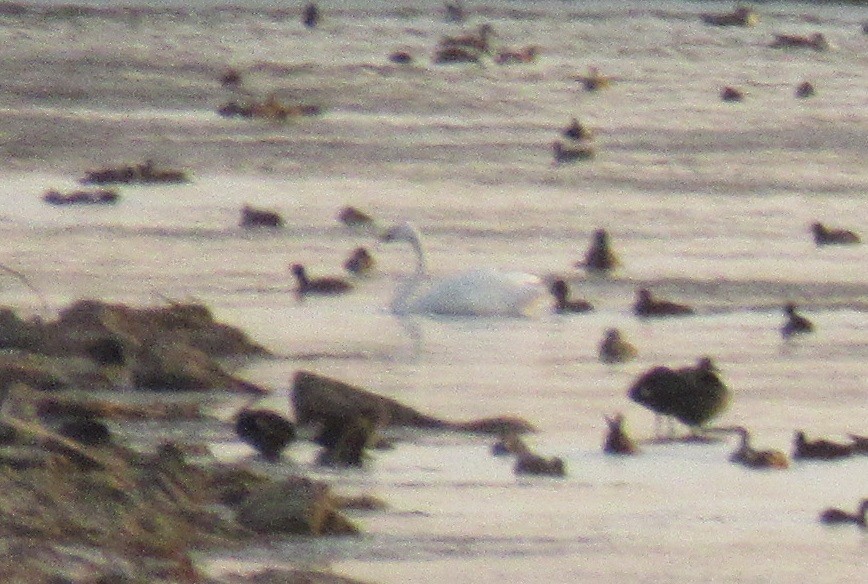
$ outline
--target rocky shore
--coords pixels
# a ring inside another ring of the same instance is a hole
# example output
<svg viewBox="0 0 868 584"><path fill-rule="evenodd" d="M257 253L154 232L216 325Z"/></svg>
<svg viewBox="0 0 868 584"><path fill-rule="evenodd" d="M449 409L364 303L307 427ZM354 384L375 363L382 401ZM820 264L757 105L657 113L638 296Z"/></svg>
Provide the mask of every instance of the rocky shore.
<svg viewBox="0 0 868 584"><path fill-rule="evenodd" d="M251 575L208 575L196 563L197 554L234 549L273 538L355 536L360 530L342 509L385 506L373 496L349 497L334 493L327 483L299 475L275 479L243 462L226 463L200 453L193 463L188 446L164 439L151 449L134 448L110 432L108 421L157 420L166 423L208 417L200 402L181 403L163 398L170 392L241 392L253 401L270 391L235 376L228 364L251 358L269 358L270 352L236 328L217 322L208 308L199 304L170 302L158 307L139 308L85 299L60 310L56 319L21 318L10 308L0 309L0 544L0 578L3 582L52 583L118 583L353 582L333 574L303 570L271 570ZM512 434L533 431L525 420L503 417L456 423L421 413L385 397L312 372L298 370L293 377L292 400L296 424L327 428L329 445L344 444L360 424L366 429L355 448L357 463L363 449L374 446L377 431L393 426L490 434ZM134 391L154 399L129 401L110 399ZM327 448L329 463L341 462L341 450Z"/></svg>

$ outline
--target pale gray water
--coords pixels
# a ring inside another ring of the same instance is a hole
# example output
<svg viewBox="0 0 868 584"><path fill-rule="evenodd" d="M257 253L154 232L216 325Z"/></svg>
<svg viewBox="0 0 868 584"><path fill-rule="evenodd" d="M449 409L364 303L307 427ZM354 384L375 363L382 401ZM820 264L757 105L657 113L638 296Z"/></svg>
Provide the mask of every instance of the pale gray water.
<svg viewBox="0 0 868 584"><path fill-rule="evenodd" d="M817 249L807 230L816 218L867 233L868 39L860 30L865 6L761 5L762 22L752 30L703 27L697 13L730 8L728 3L481 2L467 26L491 21L506 45L540 44L542 57L531 66L435 67L427 61L439 35L458 31L434 12L441 3L418 1L398 10L397 3L363 2L329 13L320 30L304 31L293 11L108 12L84 15L5 12L0 18L4 57L0 111L2 264L27 274L49 306L11 276L0 279L1 301L29 313L48 313L81 296L141 303L197 297L282 357L245 368L242 375L275 390L265 404L287 413L288 381L297 369L311 369L385 394L452 420L513 413L540 427L530 441L542 454L563 456L570 476L563 481L516 479L508 462L490 457L488 441L474 437L409 433L394 451L377 453L364 471L334 472L312 468L313 450L299 444L276 472L313 471L347 492L372 491L392 504L388 512L357 516L367 535L358 541L294 542L208 560L216 570L306 561L377 582L621 581L676 582L862 582L868 575L865 532L820 527L816 514L830 504L851 509L868 493L866 458L828 464L799 464L781 473L748 472L726 461L733 444L649 447L636 459L614 460L602 456L603 414L623 411L635 436L651 436L654 416L625 398L630 381L653 364L685 365L704 353L715 357L735 398L720 423L750 426L757 446L788 449L796 427L815 437L868 433L868 290L866 246ZM482 264L564 276L598 309L584 316L525 319L414 319L419 339L386 309L397 279L413 265L409 248L381 245L341 227L334 215L349 203L388 221L409 218L421 228L435 277ZM39 200L46 188L72 189L86 168L147 158L190 168L195 180L185 186L123 187L116 207L55 209ZM212 110L230 96L215 79L229 65L247 70L254 91L327 105L324 116L287 125L221 119ZM356 245L370 246L381 269L345 298L295 301L287 265L300 260L315 274L335 274ZM580 165L552 166L549 145L573 114L597 130L598 157ZM589 279L574 268L596 227L607 227L625 266L611 279ZM640 323L629 312L639 286L694 304L700 315L673 321ZM614 369L596 362L596 344L609 326L619 326L640 349L638 361ZM236 226L244 202L280 210L289 226L279 233L249 233ZM825 33L838 49L828 53L772 50L766 46L775 32ZM795 300L817 324L817 334L786 345L778 334L785 300ZM210 438L223 458L250 455L217 420L205 427L173 429ZM617 79L610 89L590 95L574 80L594 63ZM749 95L740 105L718 101L722 85L738 85ZM405 69L387 63L387 55L399 49L413 52L418 64ZM818 87L817 97L794 99L794 86L806 78Z"/></svg>

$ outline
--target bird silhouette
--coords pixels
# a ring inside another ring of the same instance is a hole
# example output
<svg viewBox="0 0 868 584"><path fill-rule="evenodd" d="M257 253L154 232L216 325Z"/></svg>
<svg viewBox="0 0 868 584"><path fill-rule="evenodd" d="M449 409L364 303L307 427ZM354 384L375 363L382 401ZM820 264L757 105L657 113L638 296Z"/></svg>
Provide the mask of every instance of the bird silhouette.
<svg viewBox="0 0 868 584"><path fill-rule="evenodd" d="M352 285L344 279L333 277L329 277L309 278L304 267L300 264L295 264L290 268L297 281L297 287L296 292L299 297L303 297L309 295L335 295L345 293L352 289Z"/></svg>
<svg viewBox="0 0 868 584"><path fill-rule="evenodd" d="M236 433L241 440L256 449L266 461L275 462L279 459L283 451L296 437L295 425L290 421L279 414L270 410L258 409L243 409L236 415L235 426Z"/></svg>
<svg viewBox="0 0 868 584"><path fill-rule="evenodd" d="M658 317L677 316L694 314L695 311L689 306L663 299L658 299L654 298L649 290L645 289L641 289L637 291L636 300L633 307L634 313L640 317Z"/></svg>
<svg viewBox="0 0 868 584"><path fill-rule="evenodd" d="M790 302L784 306L784 313L787 319L781 329L781 333L784 338L788 339L796 335L806 334L814 331L814 325L810 320L796 312L796 307L794 303Z"/></svg>
<svg viewBox="0 0 868 584"><path fill-rule="evenodd" d="M587 312L593 310L593 304L584 300L572 300L568 298L569 294L569 288L566 282L562 279L556 279L550 286L550 291L555 299L555 312L562 314Z"/></svg>
<svg viewBox="0 0 868 584"><path fill-rule="evenodd" d="M863 499L856 513L852 513L836 508L828 508L821 512L820 517L821 522L828 525L838 525L852 523L860 526L866 529L866 513L868 513L868 499Z"/></svg>
<svg viewBox="0 0 868 584"><path fill-rule="evenodd" d="M721 413L728 407L730 399L730 391L717 375L717 370L712 360L708 357L701 357L696 366L673 369L663 366L655 367L643 374L631 385L628 395L631 400L651 410L660 416L673 418L688 426L693 436L709 421Z"/></svg>
<svg viewBox="0 0 868 584"><path fill-rule="evenodd" d="M607 231L601 228L594 231L591 244L588 249L582 261L575 263L576 267L582 268L594 273L608 273L620 265L619 259L611 248L609 235Z"/></svg>

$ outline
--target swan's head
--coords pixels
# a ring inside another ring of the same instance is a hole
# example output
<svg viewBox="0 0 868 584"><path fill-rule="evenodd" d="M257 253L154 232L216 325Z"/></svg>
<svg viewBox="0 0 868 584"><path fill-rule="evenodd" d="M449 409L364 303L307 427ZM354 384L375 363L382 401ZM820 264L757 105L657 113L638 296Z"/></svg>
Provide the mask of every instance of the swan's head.
<svg viewBox="0 0 868 584"><path fill-rule="evenodd" d="M393 242L397 241L414 242L418 243L420 238L418 230L409 222L405 221L394 225L380 235L380 240L384 242Z"/></svg>

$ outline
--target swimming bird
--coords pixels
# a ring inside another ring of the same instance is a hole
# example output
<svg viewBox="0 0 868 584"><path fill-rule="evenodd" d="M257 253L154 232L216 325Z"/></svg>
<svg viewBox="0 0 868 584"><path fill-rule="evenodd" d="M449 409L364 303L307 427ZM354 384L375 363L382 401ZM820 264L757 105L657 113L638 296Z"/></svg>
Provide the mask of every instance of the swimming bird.
<svg viewBox="0 0 868 584"><path fill-rule="evenodd" d="M352 285L344 279L333 277L321 277L313 279L309 278L304 267L300 264L295 264L290 268L297 281L298 285L296 291L298 296L302 297L308 295L335 295L345 293L352 290Z"/></svg>
<svg viewBox="0 0 868 584"><path fill-rule="evenodd" d="M701 19L707 24L715 26L735 26L750 27L756 25L759 21L759 17L756 11L751 8L743 6L738 6L733 12L720 14L706 13L700 15Z"/></svg>
<svg viewBox="0 0 868 584"><path fill-rule="evenodd" d="M392 312L399 315L417 314L463 316L527 316L539 308L548 296L548 292L540 277L528 273L505 271L488 268L471 269L433 282L428 282L427 264L419 230L408 221L393 226L381 236L382 242L408 242L416 254L416 267L414 273L397 288L391 303Z"/></svg>
<svg viewBox="0 0 868 584"><path fill-rule="evenodd" d="M552 142L553 157L556 164L575 162L581 160L585 160L593 158L595 153L592 145L583 143L577 145L567 144L559 140Z"/></svg>
<svg viewBox="0 0 868 584"><path fill-rule="evenodd" d="M608 454L621 455L630 455L637 454L639 450L635 442L629 436L624 429L624 416L618 412L614 417L604 416L608 426L608 430L603 447L603 451Z"/></svg>
<svg viewBox="0 0 868 584"><path fill-rule="evenodd" d="M275 412L263 409L249 409L245 408L238 413L235 420L235 430L240 439L257 450L266 461L277 462L286 446L296 438L295 424Z"/></svg>
<svg viewBox="0 0 868 584"><path fill-rule="evenodd" d="M851 230L839 228L831 228L827 227L820 222L816 222L811 225L811 229L816 246L837 244L842 245L859 244L861 240L858 234Z"/></svg>
<svg viewBox="0 0 868 584"><path fill-rule="evenodd" d="M564 461L559 457L546 458L540 455L530 452L518 453L514 466L514 473L518 475L542 475L560 477L564 477L566 473Z"/></svg>
<svg viewBox="0 0 868 584"><path fill-rule="evenodd" d="M641 289L637 291L636 300L633 307L634 313L640 317L659 317L689 315L695 313L694 309L686 305L666 300L653 298L651 292L646 289Z"/></svg>
<svg viewBox="0 0 868 584"><path fill-rule="evenodd" d="M320 18L320 13L316 3L309 3L304 8L302 17L302 21L305 26L309 28L315 28L319 24Z"/></svg>
<svg viewBox="0 0 868 584"><path fill-rule="evenodd" d="M796 312L795 303L789 302L784 307L784 312L787 319L781 329L782 336L786 339L796 335L810 333L814 331L814 325L810 320Z"/></svg>
<svg viewBox="0 0 868 584"><path fill-rule="evenodd" d="M850 439L852 440L852 444L851 444L853 452L857 454L868 454L868 436L864 436L852 434L849 434Z"/></svg>
<svg viewBox="0 0 868 584"><path fill-rule="evenodd" d="M614 252L611 247L609 235L606 229L599 228L594 231L591 243L582 261L576 263L575 267L584 268L590 272L601 273L607 273L613 270L620 265L620 261Z"/></svg>
<svg viewBox="0 0 868 584"><path fill-rule="evenodd" d="M836 508L828 508L821 512L819 518L822 523L829 525L838 525L852 523L860 526L865 529L866 525L866 513L868 513L868 499L863 499L856 513L852 513Z"/></svg>
<svg viewBox="0 0 868 584"><path fill-rule="evenodd" d="M750 433L746 428L739 426L733 429L740 434L740 445L730 456L730 461L751 468L762 468L785 469L789 467L789 461L786 454L778 450L756 450L750 444Z"/></svg>
<svg viewBox="0 0 868 584"><path fill-rule="evenodd" d="M593 138L593 132L585 126L579 122L577 118L573 117L570 123L561 133L562 137L574 140L588 140Z"/></svg>
<svg viewBox="0 0 868 584"><path fill-rule="evenodd" d="M730 391L717 375L717 369L710 357L701 357L696 366L673 369L663 366L653 368L640 376L629 388L628 395L631 400L653 411L659 416L665 416L676 419L690 428L692 434L703 427L706 423L721 413L728 407L730 399Z"/></svg>
<svg viewBox="0 0 868 584"><path fill-rule="evenodd" d="M808 440L803 431L797 431L794 436L793 445L793 459L807 459L830 460L848 457L854 453L854 449L852 444L844 444L824 439Z"/></svg>
<svg viewBox="0 0 868 584"><path fill-rule="evenodd" d="M366 274L374 268L375 264L375 260L368 250L364 247L356 247L344 263L343 266L347 271L358 276Z"/></svg>
<svg viewBox="0 0 868 584"><path fill-rule="evenodd" d="M721 97L722 101L731 102L739 102L744 100L745 95L743 91L739 89L735 88L731 86L725 86L721 91Z"/></svg>
<svg viewBox="0 0 868 584"><path fill-rule="evenodd" d="M588 68L588 74L585 76L580 76L578 79L583 85L586 91L594 91L609 87L612 79L602 74L596 66L592 66Z"/></svg>
<svg viewBox="0 0 868 584"><path fill-rule="evenodd" d="M569 288L566 282L562 279L556 279L550 286L550 291L555 299L555 312L561 314L578 313L587 312L593 310L593 304L584 300L572 300L568 299L569 293Z"/></svg>
<svg viewBox="0 0 868 584"><path fill-rule="evenodd" d="M283 227L284 223L283 218L275 211L255 208L249 205L243 205L241 212L240 226L244 228L266 227L271 228L278 228Z"/></svg>
<svg viewBox="0 0 868 584"><path fill-rule="evenodd" d="M598 353L600 361L608 364L625 362L634 358L637 354L637 348L625 339L617 328L610 328L606 332L604 337L600 344Z"/></svg>
<svg viewBox="0 0 868 584"><path fill-rule="evenodd" d="M806 98L814 96L816 92L814 85L808 81L804 81L797 86L795 92L795 96L799 98Z"/></svg>
<svg viewBox="0 0 868 584"><path fill-rule="evenodd" d="M775 38L770 46L774 48L810 48L819 51L825 51L829 50L833 47L822 33L815 33L809 36L786 34L775 34Z"/></svg>

